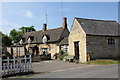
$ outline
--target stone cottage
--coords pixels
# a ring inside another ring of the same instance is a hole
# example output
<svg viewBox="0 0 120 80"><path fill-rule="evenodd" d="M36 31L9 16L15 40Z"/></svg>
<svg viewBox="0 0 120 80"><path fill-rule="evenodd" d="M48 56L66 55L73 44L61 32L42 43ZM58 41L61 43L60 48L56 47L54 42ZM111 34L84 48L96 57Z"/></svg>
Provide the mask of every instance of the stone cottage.
<svg viewBox="0 0 120 80"><path fill-rule="evenodd" d="M91 57L91 59L112 58L117 58L118 56L118 50L120 49L120 45L118 45L118 42L120 42L120 34L118 34L118 30L120 30L120 28L118 26L119 24L115 21L99 20L90 19L78 18L74 18L74 20L72 26L70 30L69 39L68 37L69 41L69 55L74 55L76 60L79 60L81 62L86 62L87 60L87 55L89 54Z"/></svg>
<svg viewBox="0 0 120 80"><path fill-rule="evenodd" d="M65 39L68 37L69 33L69 31L67 27L67 17L66 19L64 16L63 21L62 27L55 28L53 29L47 29L47 24L43 24L43 29L39 31L25 32L20 42L22 43L22 46L23 44L26 48L28 50L34 55L32 56L37 56L37 55L45 53L46 54L50 53L51 54L51 58L52 58L54 54L59 52L60 49L63 49L67 54L68 43L68 39ZM26 29L25 31L27 31Z"/></svg>

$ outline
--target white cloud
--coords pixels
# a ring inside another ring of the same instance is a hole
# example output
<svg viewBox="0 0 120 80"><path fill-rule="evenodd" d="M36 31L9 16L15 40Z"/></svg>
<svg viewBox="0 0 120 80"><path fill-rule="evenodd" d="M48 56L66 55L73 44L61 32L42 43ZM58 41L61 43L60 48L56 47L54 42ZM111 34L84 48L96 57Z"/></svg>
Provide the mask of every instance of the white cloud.
<svg viewBox="0 0 120 80"><path fill-rule="evenodd" d="M12 29L14 29L19 30L17 29L21 26L20 25L12 22L6 19L2 19L2 24L0 24L1 28L0 32L1 30L3 33L8 35Z"/></svg>
<svg viewBox="0 0 120 80"><path fill-rule="evenodd" d="M32 11L28 10L26 10L25 12L24 10L25 16L25 17L29 18L33 18L34 17L34 13Z"/></svg>

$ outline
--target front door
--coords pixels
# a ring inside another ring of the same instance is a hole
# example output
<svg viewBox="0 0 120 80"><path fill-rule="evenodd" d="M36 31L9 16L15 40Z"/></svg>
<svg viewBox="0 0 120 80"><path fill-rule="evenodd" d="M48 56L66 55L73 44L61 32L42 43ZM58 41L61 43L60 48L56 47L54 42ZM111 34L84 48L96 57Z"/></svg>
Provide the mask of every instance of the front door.
<svg viewBox="0 0 120 80"><path fill-rule="evenodd" d="M75 54L75 59L78 60L79 60L79 42L74 42L74 46Z"/></svg>

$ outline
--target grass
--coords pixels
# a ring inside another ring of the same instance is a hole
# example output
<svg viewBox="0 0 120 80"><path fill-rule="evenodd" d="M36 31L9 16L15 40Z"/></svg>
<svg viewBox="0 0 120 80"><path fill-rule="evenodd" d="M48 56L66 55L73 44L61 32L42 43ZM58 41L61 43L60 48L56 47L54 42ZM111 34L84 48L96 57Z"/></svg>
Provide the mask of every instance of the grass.
<svg viewBox="0 0 120 80"><path fill-rule="evenodd" d="M120 64L120 61L109 59L95 59L97 60L92 60L86 63L87 64L93 64L102 65L115 64Z"/></svg>

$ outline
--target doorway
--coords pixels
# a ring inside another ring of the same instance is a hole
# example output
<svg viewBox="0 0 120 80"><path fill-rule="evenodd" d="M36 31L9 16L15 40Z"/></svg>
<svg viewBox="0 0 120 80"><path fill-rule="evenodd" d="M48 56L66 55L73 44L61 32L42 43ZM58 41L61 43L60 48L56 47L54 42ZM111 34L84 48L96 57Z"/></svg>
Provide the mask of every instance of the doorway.
<svg viewBox="0 0 120 80"><path fill-rule="evenodd" d="M79 60L79 42L74 42L74 46L75 54L75 60Z"/></svg>

